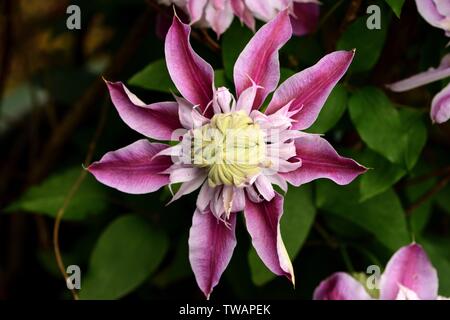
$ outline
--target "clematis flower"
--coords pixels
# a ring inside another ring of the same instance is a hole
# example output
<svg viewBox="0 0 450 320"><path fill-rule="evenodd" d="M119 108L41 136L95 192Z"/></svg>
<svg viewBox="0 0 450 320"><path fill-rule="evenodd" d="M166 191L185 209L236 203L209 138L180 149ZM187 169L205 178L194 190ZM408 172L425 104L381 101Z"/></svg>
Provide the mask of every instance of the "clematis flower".
<svg viewBox="0 0 450 320"><path fill-rule="evenodd" d="M161 4L169 5L172 3L184 9L190 17L191 24L196 23L204 27L211 27L219 37L230 26L235 15L246 25L253 30L255 29L255 18L266 22L271 20L280 12L289 8L293 29L293 33L298 36L304 35L315 31L319 18L319 0L271 0L267 1L255 0L159 0Z"/></svg>
<svg viewBox="0 0 450 320"><path fill-rule="evenodd" d="M101 160L90 165L88 169L101 183L124 192L138 194L153 192L166 185L181 184L171 202L200 188L189 236L189 258L198 286L208 298L229 263L236 243L235 228L237 215L243 211L247 229L252 239L252 243L262 261L274 273L295 281L294 272L280 233L280 222L283 212L283 196L275 191L273 185L277 185L286 192L288 182L297 187L318 178L328 178L341 185L347 184L367 170L354 161L340 156L327 141L318 135L300 132L313 124L332 89L346 71L354 55L353 51L338 51L325 56L315 65L292 76L277 88L280 76L278 52L293 34L287 10L283 11L255 34L238 58L234 67L235 97L226 87L215 88L213 68L193 51L189 41L190 27L175 17L166 37L165 44L166 63L171 77L182 97L175 97L176 101L146 104L129 91L121 82L107 82L112 101L123 121L136 131L150 138L163 141L172 140L175 145L150 142L144 139L118 150L107 153ZM265 112L258 111L268 94L276 90Z"/></svg>
<svg viewBox="0 0 450 320"><path fill-rule="evenodd" d="M422 17L431 25L438 28L443 29L448 37L450 37L450 2L443 0L416 0L416 4L419 12Z"/></svg>
<svg viewBox="0 0 450 320"><path fill-rule="evenodd" d="M401 248L392 256L379 280L379 300L442 300L447 298L438 296L438 279L436 270L432 265L426 253L420 245L413 243L409 245ZM366 290L364 285L348 274L343 272L338 272L321 282L319 286L315 289L313 296L314 300L369 300L373 299Z"/></svg>
<svg viewBox="0 0 450 320"><path fill-rule="evenodd" d="M387 85L389 89L395 92L401 92L410 90L430 83L450 77L450 54L446 54L442 59L440 65L436 68L431 68L424 72L412 76L394 83ZM450 119L450 84L436 94L432 101L430 117L434 123L444 123Z"/></svg>

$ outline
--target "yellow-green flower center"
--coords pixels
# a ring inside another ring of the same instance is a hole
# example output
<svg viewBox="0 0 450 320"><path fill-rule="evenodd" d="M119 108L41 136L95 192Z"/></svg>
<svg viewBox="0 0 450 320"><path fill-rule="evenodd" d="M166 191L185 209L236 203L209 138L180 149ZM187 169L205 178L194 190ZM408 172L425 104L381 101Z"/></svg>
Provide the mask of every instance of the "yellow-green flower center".
<svg viewBox="0 0 450 320"><path fill-rule="evenodd" d="M260 172L260 165L264 158L265 152L265 148L264 135L258 124L254 124L251 118L243 111L221 114L217 114L211 119L210 123L199 128L193 129L192 156L194 166L208 169L208 182L211 187L219 185L227 185L242 186Z"/></svg>

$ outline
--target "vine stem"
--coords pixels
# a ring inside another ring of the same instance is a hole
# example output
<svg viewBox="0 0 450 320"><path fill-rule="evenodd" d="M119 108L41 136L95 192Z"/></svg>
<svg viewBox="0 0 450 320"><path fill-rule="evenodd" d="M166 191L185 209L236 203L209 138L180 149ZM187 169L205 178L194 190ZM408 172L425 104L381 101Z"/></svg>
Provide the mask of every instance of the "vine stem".
<svg viewBox="0 0 450 320"><path fill-rule="evenodd" d="M406 210L405 212L407 216L411 216L411 215L414 211L415 210L426 202L436 194L446 187L447 185L450 181L450 173L443 178L432 188L424 194L416 201L409 206Z"/></svg>
<svg viewBox="0 0 450 320"><path fill-rule="evenodd" d="M53 246L57 265L67 284L68 278L65 265L61 253L59 242L59 234L61 222L65 212L72 199L76 194L85 178L88 172L83 168L80 174L70 189L64 200L63 204L57 212L53 229ZM95 133L89 145L87 154L82 167L87 167L92 160L96 145L105 125L107 117L107 113L109 104L105 98L105 102L103 105L100 117ZM79 300L78 292L73 288L70 290L74 300Z"/></svg>

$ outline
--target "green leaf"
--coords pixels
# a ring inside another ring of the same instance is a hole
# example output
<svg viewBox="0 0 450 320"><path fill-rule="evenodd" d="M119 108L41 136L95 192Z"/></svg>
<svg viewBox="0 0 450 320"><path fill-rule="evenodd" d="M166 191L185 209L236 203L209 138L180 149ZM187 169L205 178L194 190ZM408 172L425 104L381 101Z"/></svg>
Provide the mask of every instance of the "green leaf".
<svg viewBox="0 0 450 320"><path fill-rule="evenodd" d="M223 35L222 42L222 56L225 73L228 79L233 80L233 70L235 62L240 54L251 38L252 38L253 34L247 27L243 25L235 19L233 23Z"/></svg>
<svg viewBox="0 0 450 320"><path fill-rule="evenodd" d="M404 5L405 0L385 0L392 9L395 14L399 19L401 14L401 13L403 5Z"/></svg>
<svg viewBox="0 0 450 320"><path fill-rule="evenodd" d="M437 196L437 202L440 207L446 212L449 214L450 214L450 185L449 185L439 192Z"/></svg>
<svg viewBox="0 0 450 320"><path fill-rule="evenodd" d="M168 249L168 237L158 229L153 228L141 217L134 215L127 215L118 218L111 223L104 231L100 237L92 253L87 274L81 284L80 298L85 299L117 299L122 297L134 290L146 280L156 269L161 262Z"/></svg>
<svg viewBox="0 0 450 320"><path fill-rule="evenodd" d="M225 72L223 69L218 69L220 70L215 70L215 76L214 74L215 79L214 80L216 89L223 86L226 87L228 86L228 82L226 77Z"/></svg>
<svg viewBox="0 0 450 320"><path fill-rule="evenodd" d="M349 221L362 228L374 236L380 243L384 245L392 251L396 250L403 245L407 244L409 241L404 211L401 205L399 198L393 190L389 190L366 201L362 202L358 201L358 192L357 184L353 184L343 187L326 180L317 180L316 201L317 206L325 211L325 214L333 214Z"/></svg>
<svg viewBox="0 0 450 320"><path fill-rule="evenodd" d="M390 162L381 156L367 148L362 155L362 163L371 168L371 169L362 176L360 180L360 201L364 201L384 192L401 179L406 174L406 170L401 166Z"/></svg>
<svg viewBox="0 0 450 320"><path fill-rule="evenodd" d="M166 287L188 276L193 275L189 263L188 240L188 235L186 232L179 240L176 247L174 256L171 261L169 265L155 276L153 280L153 283L160 287Z"/></svg>
<svg viewBox="0 0 450 320"><path fill-rule="evenodd" d="M308 235L315 216L315 209L312 198L312 189L310 185L304 185L300 187L290 187L285 196L284 205L284 213L281 222L281 233L285 245L291 260L295 259ZM273 279L276 276L268 270L259 258L254 248L250 249L248 257L253 281L256 285L263 285Z"/></svg>
<svg viewBox="0 0 450 320"><path fill-rule="evenodd" d="M382 51L385 41L389 24L389 19L382 9L381 20L381 29L369 30L366 25L367 15L359 18L349 26L337 43L337 50L349 50L356 49L355 57L349 69L351 72L363 72L371 70L374 67L378 60Z"/></svg>
<svg viewBox="0 0 450 320"><path fill-rule="evenodd" d="M344 113L347 107L348 97L347 91L343 85L338 84L332 91L320 113L318 118L314 124L306 131L313 133L325 133L336 125Z"/></svg>
<svg viewBox="0 0 450 320"><path fill-rule="evenodd" d="M450 297L450 254L448 249L450 246L450 241L448 238L440 237L429 237L427 238L419 238L417 243L421 244L429 257L433 265L437 270L439 281L439 295L447 297Z"/></svg>
<svg viewBox="0 0 450 320"><path fill-rule="evenodd" d="M172 81L168 72L164 58L153 62L149 64L143 69L134 75L128 82L131 85L139 87L150 90L158 91L167 93L178 92Z"/></svg>
<svg viewBox="0 0 450 320"><path fill-rule="evenodd" d="M409 170L414 166L418 159L426 141L427 135L427 131L420 112L404 108L397 110L383 92L375 88L368 87L358 91L350 97L349 108L351 118L359 134L368 147L382 155L390 161L400 165Z"/></svg>
<svg viewBox="0 0 450 320"><path fill-rule="evenodd" d="M43 214L51 217L55 217L58 211L62 206L67 195L75 182L81 173L82 168L71 168L61 173L55 174L48 178L39 185L32 187L27 191L15 202L5 209L6 212L23 211L38 214ZM107 198L106 189L91 176L87 174L77 191L66 208L63 219L68 220L80 220L84 219L90 215L102 213L107 208Z"/></svg>

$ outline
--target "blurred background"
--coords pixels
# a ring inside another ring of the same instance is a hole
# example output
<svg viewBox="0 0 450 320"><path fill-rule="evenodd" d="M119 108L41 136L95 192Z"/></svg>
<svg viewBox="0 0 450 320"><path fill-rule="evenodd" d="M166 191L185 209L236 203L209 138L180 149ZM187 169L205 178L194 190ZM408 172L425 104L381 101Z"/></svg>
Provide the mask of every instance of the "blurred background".
<svg viewBox="0 0 450 320"><path fill-rule="evenodd" d="M187 196L166 207L171 195L167 188L149 195L128 195L103 186L84 171L83 167L100 158L105 152L117 149L142 138L122 122L111 104L102 78L125 82L146 103L170 100L175 89L168 76L164 61L163 39L174 10L151 0L93 0L87 1L45 0L1 0L0 8L0 299L36 298L41 299L74 299L60 270L72 264L81 267L81 290L77 293L81 299L203 299L189 266L187 240L197 194ZM295 290L286 279L276 278L265 269L253 250L242 219L237 224L238 244L230 264L212 296L212 300L229 298L311 299L313 291L320 281L335 271L348 271L363 279L367 265L378 265L382 268L396 250L414 239L424 246L439 274L441 295L450 296L450 125L432 125L428 115L432 97L446 84L442 81L400 95L385 91L384 85L439 64L448 42L442 31L427 25L418 14L413 1L405 1L401 14L393 1L323 0L318 30L308 36L292 38L280 53L283 79L311 65L326 53L336 49L357 49L357 57L343 82L335 88L311 133L322 133L342 154L353 157L372 170L345 188L326 181L320 181L289 190L286 197L282 233L296 272L297 284ZM232 88L232 67L237 56L253 33L236 20L219 40L211 30L194 29L191 40L195 50L213 66L220 81ZM369 4L378 4L382 10L382 30L368 30L365 26ZM75 3L81 8L81 30L68 30L66 8ZM55 222L59 237L55 243Z"/></svg>

